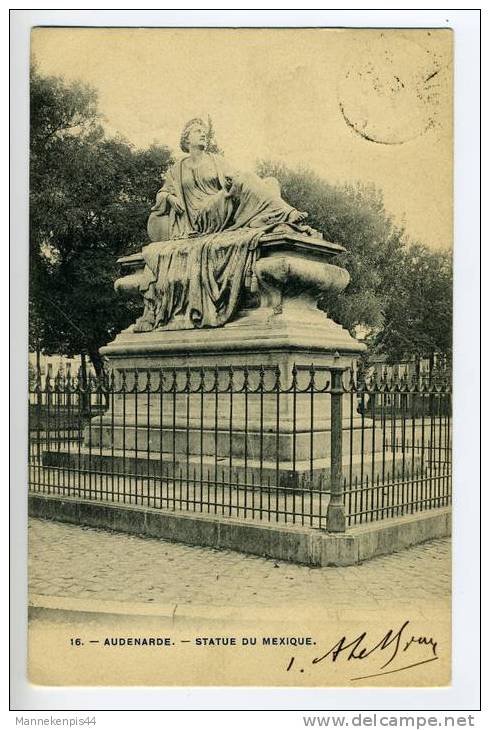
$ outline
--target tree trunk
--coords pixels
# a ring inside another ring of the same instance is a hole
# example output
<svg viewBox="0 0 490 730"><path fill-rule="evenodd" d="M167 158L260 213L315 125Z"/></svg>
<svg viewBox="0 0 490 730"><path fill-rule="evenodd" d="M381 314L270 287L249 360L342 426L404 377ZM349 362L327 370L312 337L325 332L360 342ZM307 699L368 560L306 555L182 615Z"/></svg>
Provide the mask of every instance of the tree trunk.
<svg viewBox="0 0 490 730"><path fill-rule="evenodd" d="M435 362L435 354L433 350L430 354L429 359L429 382L432 382L433 378Z"/></svg>
<svg viewBox="0 0 490 730"><path fill-rule="evenodd" d="M103 375L104 371L103 359L100 354L97 348L93 348L89 347L88 352L89 357L92 364L95 370L97 377L99 378Z"/></svg>
<svg viewBox="0 0 490 730"><path fill-rule="evenodd" d="M420 383L421 369L421 359L419 354L415 354L415 370L417 383Z"/></svg>
<svg viewBox="0 0 490 730"><path fill-rule="evenodd" d="M81 411L82 415L90 415L90 394L88 391L88 383L86 361L86 356L84 352L82 352L80 358L81 356L80 379L80 389Z"/></svg>
<svg viewBox="0 0 490 730"><path fill-rule="evenodd" d="M102 396L106 410L109 406L109 394L107 388L107 382L104 376L105 375L104 368L104 361L97 348L89 348L88 353L93 366L95 370L100 389L98 392L100 393L100 398L98 401L99 406L102 406Z"/></svg>

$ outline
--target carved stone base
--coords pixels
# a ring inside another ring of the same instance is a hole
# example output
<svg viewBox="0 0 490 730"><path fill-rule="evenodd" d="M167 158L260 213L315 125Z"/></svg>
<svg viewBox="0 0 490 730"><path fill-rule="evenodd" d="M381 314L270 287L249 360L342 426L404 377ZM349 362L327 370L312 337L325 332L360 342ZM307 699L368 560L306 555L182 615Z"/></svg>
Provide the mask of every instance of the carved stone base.
<svg viewBox="0 0 490 730"><path fill-rule="evenodd" d="M297 356L309 364L324 362L326 357L329 364L344 364L347 368L365 349L365 345L354 338L341 326L335 323L318 309L310 309L302 303L297 307L295 301L287 301L278 315L266 307L243 311L239 319L220 328L173 331L155 331L144 333L122 332L109 344L101 349L101 353L112 366L123 367L128 363L133 367L137 366L146 367L147 358L157 356L172 366L194 364L197 359L203 365L213 366L217 364L244 365L251 364L250 355L255 363L259 360L266 364L275 364L277 355L289 353L291 366Z"/></svg>
<svg viewBox="0 0 490 730"><path fill-rule="evenodd" d="M329 262L343 247L301 235L270 235L263 238L254 272L259 288L254 307L244 300L234 319L222 327L190 330L166 329L140 332L131 327L100 351L116 374L116 385L121 382L121 371L125 372L127 391L132 391L135 370L140 373L138 393L115 395L106 414L92 421L86 433L85 445L95 449L165 454L164 460L173 465L212 459L231 472L251 468L295 482L304 473L315 474L318 479L328 471L330 448L330 394L315 393L313 407L311 394L304 389L310 376L308 369L313 363L325 382L328 377L327 367L349 367L366 347L316 307L320 294L342 292L349 280L348 272ZM216 366L235 369L237 379L242 378L245 366L256 376L260 365L267 369L269 381L269 393L234 394L232 407L229 394L222 390L217 398L214 392L166 393L162 399L157 391L160 368L192 368L195 374L201 368L213 370ZM357 455L362 449L356 400L347 393L344 398L344 414L346 429L346 449ZM142 275L141 260L135 256L125 260L126 276L119 280L118 289L136 289ZM270 389L270 379L278 367L280 375L280 395ZM287 392L295 365L299 367L297 393ZM350 444L347 429L351 424L354 428ZM375 429L370 439L379 436Z"/></svg>
<svg viewBox="0 0 490 730"><path fill-rule="evenodd" d="M296 232L278 230L261 236L254 264L245 277L255 294L251 297L244 284L240 304L227 324L252 317L254 323L265 322L272 316L285 315L287 321L321 326L325 325L325 315L317 309L317 302L322 295L338 294L344 290L349 282L349 274L344 268L331 264L337 254L346 251L341 245ZM141 254L134 254L119 259L123 274L115 283L116 290L123 295L141 300L151 278ZM154 316L145 305L144 313L127 331L139 334L154 330ZM183 331L189 328L185 312L175 316L161 328L165 331ZM165 247L166 243L152 244Z"/></svg>
<svg viewBox="0 0 490 730"><path fill-rule="evenodd" d="M245 366L250 369L250 386L253 391L259 365L269 369L266 378L266 389L271 390L274 375L270 368L279 368L282 392L289 388L294 365L299 366L297 394L281 392L279 399L274 392L248 394L246 404L243 393L234 395L231 416L229 395L221 392L216 400L214 393L166 394L162 400L158 394L116 395L106 415L93 421L85 439L95 448L136 449L157 453L162 448L167 457L173 448L179 462L203 453L206 458L216 456L222 465L232 457L236 467L246 458L256 466L262 459L263 467L273 474L276 468L276 455L280 462L279 471L287 476L295 463L298 474L313 470L318 475L325 471L330 450L330 397L328 393L316 394L313 415L310 393L304 391L310 376L308 369L313 362L318 368L332 366L349 367L364 347L317 309L309 321L291 318L292 310L287 306L279 315L270 315L265 308L244 315L241 319L222 328L178 332L122 333L102 351L116 374L116 383L120 383L121 371L125 371L127 391L133 390L135 369L139 371L139 389L143 391L148 381L152 391L158 388L159 368L216 368L235 368L235 387L239 387ZM356 401L346 394L344 408L346 435L350 420L351 402L354 407L353 453L361 453L361 433ZM319 371L318 386L327 381L328 373ZM185 375L181 372L180 387Z"/></svg>

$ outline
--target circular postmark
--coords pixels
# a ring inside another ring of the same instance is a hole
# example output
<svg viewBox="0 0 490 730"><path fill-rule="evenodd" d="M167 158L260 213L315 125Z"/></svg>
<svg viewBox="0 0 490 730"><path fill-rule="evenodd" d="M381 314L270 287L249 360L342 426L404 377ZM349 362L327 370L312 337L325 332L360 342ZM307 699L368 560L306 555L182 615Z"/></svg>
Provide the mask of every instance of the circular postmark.
<svg viewBox="0 0 490 730"><path fill-rule="evenodd" d="M359 43L357 48L347 60L338 80L337 88L339 109L347 125L359 136L374 143L390 145L402 144L419 136L436 127L439 123L441 100L447 98L449 60L446 48L438 43L431 43L431 32L426 30L423 43L409 40L406 36L391 32L380 32Z"/></svg>

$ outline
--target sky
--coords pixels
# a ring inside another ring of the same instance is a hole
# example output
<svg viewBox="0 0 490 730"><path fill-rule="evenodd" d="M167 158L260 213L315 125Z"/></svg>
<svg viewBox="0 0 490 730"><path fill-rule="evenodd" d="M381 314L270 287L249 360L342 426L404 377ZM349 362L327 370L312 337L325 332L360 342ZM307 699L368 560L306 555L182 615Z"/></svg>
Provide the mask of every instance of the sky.
<svg viewBox="0 0 490 730"><path fill-rule="evenodd" d="M97 88L100 108L108 134L120 134L139 148L154 142L170 146L176 153L183 124L194 116L212 117L218 142L229 160L239 168L252 169L258 159L280 160L291 167L307 166L331 183L359 181L373 183L383 190L386 208L397 223L404 223L409 236L434 248L452 247L452 35L450 30L232 29L133 29L37 28L32 31L31 49L41 73L85 82Z"/></svg>

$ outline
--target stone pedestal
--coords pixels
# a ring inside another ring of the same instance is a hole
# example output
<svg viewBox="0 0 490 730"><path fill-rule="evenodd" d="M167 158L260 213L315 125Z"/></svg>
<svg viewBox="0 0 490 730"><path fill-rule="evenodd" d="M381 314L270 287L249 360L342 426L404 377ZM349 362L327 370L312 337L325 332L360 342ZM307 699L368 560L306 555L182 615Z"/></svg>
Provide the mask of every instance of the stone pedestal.
<svg viewBox="0 0 490 730"><path fill-rule="evenodd" d="M189 467L200 470L220 466L220 473L240 474L245 468L259 479L298 480L307 475L309 479L328 476L330 465L330 397L327 386L330 367L348 368L365 347L315 306L321 292L342 290L348 282L348 272L329 263L342 247L304 236L269 236L261 243L260 256L255 269L260 291L254 307L246 303L234 320L219 328L175 331L157 330L147 333L134 333L131 327L102 350L114 373L116 392L105 415L93 420L85 436L85 445L95 450L124 451L137 459L162 459L170 469ZM344 395L345 449L356 457L361 451L360 419L356 411L357 401L348 394ZM141 262L137 255L122 260L126 276L118 282L118 289L136 289ZM315 368L315 393L310 390L312 364ZM347 430L353 425L352 437Z"/></svg>

